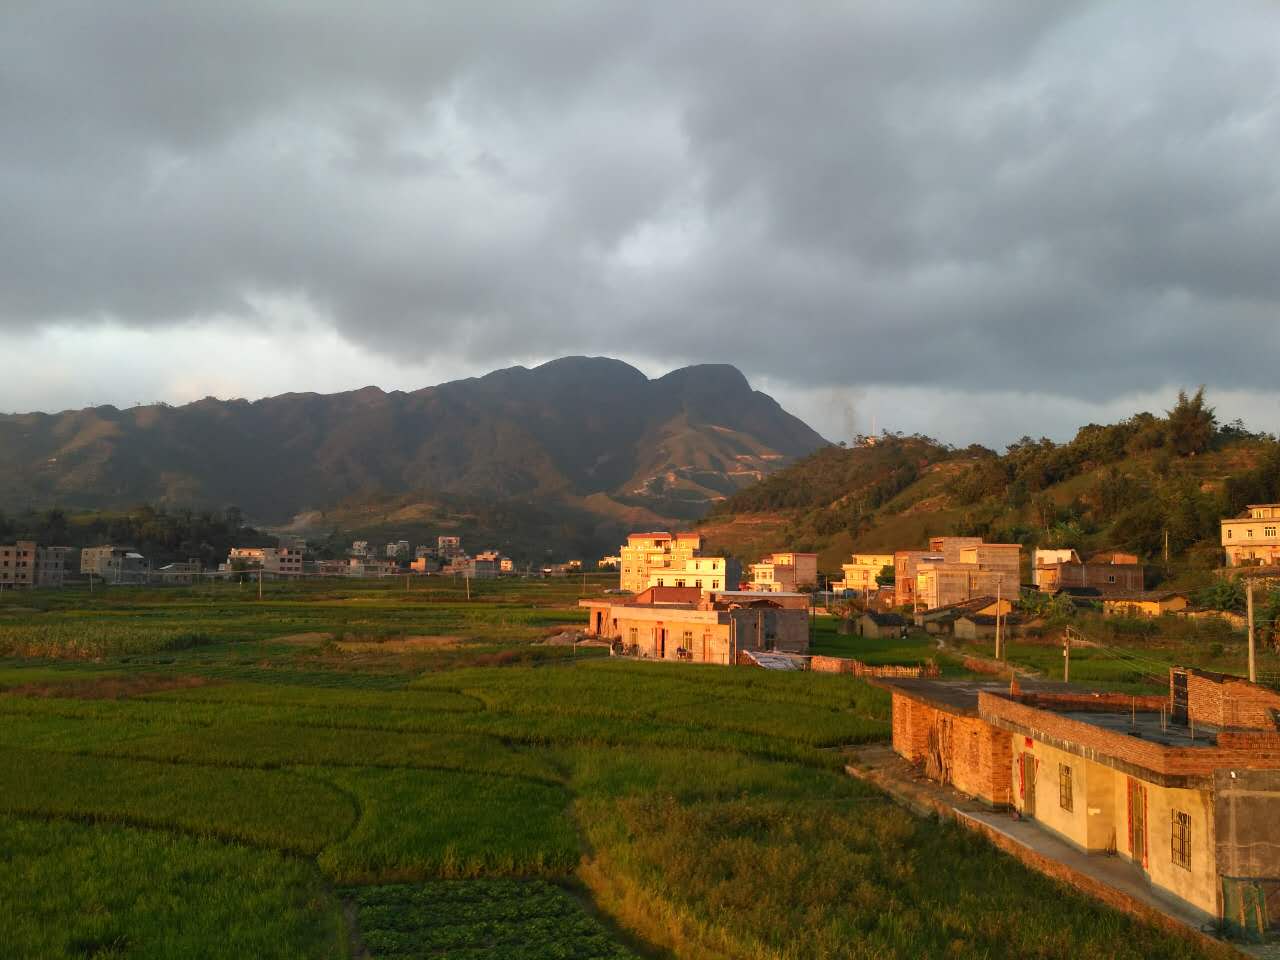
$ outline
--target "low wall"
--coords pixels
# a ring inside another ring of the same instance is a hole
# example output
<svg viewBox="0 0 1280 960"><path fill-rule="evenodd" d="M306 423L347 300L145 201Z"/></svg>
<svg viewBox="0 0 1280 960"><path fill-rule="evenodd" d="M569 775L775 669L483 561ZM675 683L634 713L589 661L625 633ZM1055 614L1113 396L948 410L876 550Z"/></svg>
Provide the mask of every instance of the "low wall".
<svg viewBox="0 0 1280 960"><path fill-rule="evenodd" d="M810 670L815 672L834 673L844 673L862 677L905 678L938 677L940 673L937 664L931 661L920 665L869 665L857 659L822 656L816 655L810 658Z"/></svg>

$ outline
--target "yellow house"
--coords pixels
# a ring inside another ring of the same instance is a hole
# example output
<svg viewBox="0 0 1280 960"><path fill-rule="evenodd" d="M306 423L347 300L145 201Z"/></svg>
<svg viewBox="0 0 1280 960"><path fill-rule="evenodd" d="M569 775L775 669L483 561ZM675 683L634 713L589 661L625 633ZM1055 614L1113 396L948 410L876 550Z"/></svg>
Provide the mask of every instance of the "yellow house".
<svg viewBox="0 0 1280 960"><path fill-rule="evenodd" d="M1187 610L1188 600L1185 594L1170 591L1118 595L1102 598L1104 615L1112 616L1143 617L1157 617L1167 613L1175 613Z"/></svg>
<svg viewBox="0 0 1280 960"><path fill-rule="evenodd" d="M865 594L878 589L876 578L884 568L894 566L894 555L870 553L862 554L856 553L851 556L851 562L842 565L844 580L832 585L836 591L851 590Z"/></svg>
<svg viewBox="0 0 1280 960"><path fill-rule="evenodd" d="M694 587L704 591L734 589L737 585L738 564L728 558L695 556L669 566L650 569L645 587Z"/></svg>
<svg viewBox="0 0 1280 960"><path fill-rule="evenodd" d="M1280 564L1280 504L1256 504L1248 506L1244 514L1236 518L1225 518L1221 520L1221 543L1224 549L1228 566Z"/></svg>
<svg viewBox="0 0 1280 960"><path fill-rule="evenodd" d="M792 592L817 586L817 553L782 552L774 553L758 562L750 565L750 584L752 590L768 592Z"/></svg>
<svg viewBox="0 0 1280 960"><path fill-rule="evenodd" d="M650 576L652 572L684 567L701 549L701 535L690 533L672 534L664 532L630 534L626 544L620 548L620 589L638 594L650 585Z"/></svg>

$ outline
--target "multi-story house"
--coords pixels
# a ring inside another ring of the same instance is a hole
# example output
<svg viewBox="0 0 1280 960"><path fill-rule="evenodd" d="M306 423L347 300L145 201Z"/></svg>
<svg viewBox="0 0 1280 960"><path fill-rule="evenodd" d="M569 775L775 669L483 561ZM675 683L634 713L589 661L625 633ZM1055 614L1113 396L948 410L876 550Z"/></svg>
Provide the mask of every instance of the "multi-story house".
<svg viewBox="0 0 1280 960"><path fill-rule="evenodd" d="M696 588L703 591L719 591L736 588L740 575L740 565L732 558L694 556L677 565L651 569L645 587L683 587Z"/></svg>
<svg viewBox="0 0 1280 960"><path fill-rule="evenodd" d="M369 541L365 540L357 540L353 542L350 552L351 556L359 558L372 556L372 552L370 546Z"/></svg>
<svg viewBox="0 0 1280 960"><path fill-rule="evenodd" d="M463 554L460 536L437 536L437 545L436 549L437 557L443 562L448 562Z"/></svg>
<svg viewBox="0 0 1280 960"><path fill-rule="evenodd" d="M143 556L130 548L115 546L100 546L81 549L81 573L113 584L144 583L147 575L147 562Z"/></svg>
<svg viewBox="0 0 1280 960"><path fill-rule="evenodd" d="M1225 518L1221 520L1221 544L1225 550L1227 566L1280 565L1280 503L1248 505L1244 513L1235 518Z"/></svg>
<svg viewBox="0 0 1280 960"><path fill-rule="evenodd" d="M1060 590L1081 590L1102 596L1125 595L1143 592L1144 584L1144 569L1135 554L1117 552L1108 552L1095 555L1085 563L1078 559L1046 563L1041 559L1034 571L1036 584L1042 592L1054 593Z"/></svg>
<svg viewBox="0 0 1280 960"><path fill-rule="evenodd" d="M794 592L813 589L817 584L817 553L782 552L773 554L750 566L750 588L755 591L772 592Z"/></svg>
<svg viewBox="0 0 1280 960"><path fill-rule="evenodd" d="M0 545L0 587L57 587L63 584L67 548L57 547L41 547L33 541L18 541L11 545Z"/></svg>
<svg viewBox="0 0 1280 960"><path fill-rule="evenodd" d="M620 550L620 586L622 590L638 594L649 586L651 572L664 571L673 568L683 569L686 563L701 551L701 536L693 533L682 533L674 535L664 532L630 534L626 544Z"/></svg>
<svg viewBox="0 0 1280 960"><path fill-rule="evenodd" d="M303 573L303 552L295 547L243 547L245 548L231 548L226 566L230 569L260 569L267 573L284 576L297 576Z"/></svg>
<svg viewBox="0 0 1280 960"><path fill-rule="evenodd" d="M385 558L393 561L408 560L410 556L411 546L409 542L405 540L401 540L396 542L390 542L385 545Z"/></svg>
<svg viewBox="0 0 1280 960"><path fill-rule="evenodd" d="M876 578L881 574L885 567L893 568L895 563L894 554L852 554L850 563L842 564L844 579L832 585L835 591L856 591L864 596L876 590L879 585Z"/></svg>

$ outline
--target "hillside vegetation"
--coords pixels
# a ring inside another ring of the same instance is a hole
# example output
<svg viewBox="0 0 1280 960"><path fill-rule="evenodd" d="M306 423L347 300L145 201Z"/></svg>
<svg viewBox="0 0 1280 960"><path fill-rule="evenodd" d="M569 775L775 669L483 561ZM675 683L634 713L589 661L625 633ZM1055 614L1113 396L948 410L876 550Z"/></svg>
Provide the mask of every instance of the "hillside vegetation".
<svg viewBox="0 0 1280 960"><path fill-rule="evenodd" d="M1170 577L1191 577L1220 563L1218 520L1237 513L1248 503L1280 499L1280 445L1270 435L1251 433L1239 422L1222 426L1201 392L1184 395L1162 416L1142 412L1113 425L1086 424L1068 443L1024 437L1000 454L977 445L958 450L925 437L885 434L872 445L825 448L726 500L711 513L701 529L712 545L743 556L784 547L819 551L822 568L834 572L848 552L914 548L931 535L980 535L991 541L1020 543L1027 547L1073 547L1085 554L1104 549L1131 550L1163 570L1167 537Z"/></svg>
<svg viewBox="0 0 1280 960"><path fill-rule="evenodd" d="M13 513L59 508L77 512L129 509L142 502L169 509L223 509L234 503L256 522L278 525L373 503L441 505L451 498L474 502L482 516L491 504L533 503L599 551L616 546L616 529L597 537L593 523L616 524L639 510L670 524L700 517L710 504L825 444L823 438L750 384L732 365L694 365L652 380L620 360L571 356L530 369L517 367L410 392L385 392L375 387L337 394L286 394L254 401L208 399L178 407L159 404L122 410L109 406L51 414L0 415L0 509ZM504 524L498 533L518 533L520 525Z"/></svg>

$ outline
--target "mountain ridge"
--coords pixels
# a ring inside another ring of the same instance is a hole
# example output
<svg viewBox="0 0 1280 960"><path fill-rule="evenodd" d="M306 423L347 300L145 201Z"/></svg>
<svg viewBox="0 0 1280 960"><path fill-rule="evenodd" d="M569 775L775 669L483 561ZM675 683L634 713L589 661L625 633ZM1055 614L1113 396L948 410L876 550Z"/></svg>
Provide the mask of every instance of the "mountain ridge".
<svg viewBox="0 0 1280 960"><path fill-rule="evenodd" d="M675 522L696 518L717 500L828 442L749 383L741 372L727 364L695 364L652 379L623 361L598 357L564 357L533 367L516 366L406 392L369 386L331 394L290 392L255 400L204 398L178 406L159 404L123 409L109 405L51 413L35 412L0 416L0 508L111 509L144 502L180 507L237 506L259 522L278 523L363 498L426 499L438 495L497 500L538 498L609 517L637 508Z"/></svg>

